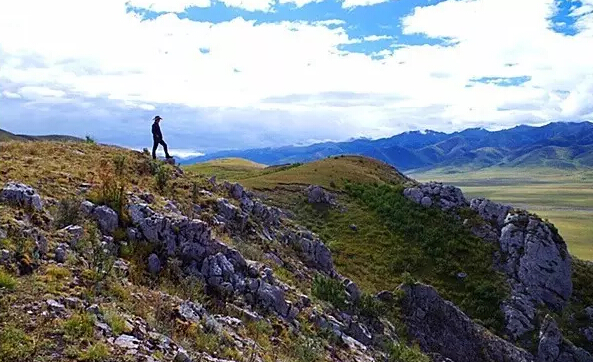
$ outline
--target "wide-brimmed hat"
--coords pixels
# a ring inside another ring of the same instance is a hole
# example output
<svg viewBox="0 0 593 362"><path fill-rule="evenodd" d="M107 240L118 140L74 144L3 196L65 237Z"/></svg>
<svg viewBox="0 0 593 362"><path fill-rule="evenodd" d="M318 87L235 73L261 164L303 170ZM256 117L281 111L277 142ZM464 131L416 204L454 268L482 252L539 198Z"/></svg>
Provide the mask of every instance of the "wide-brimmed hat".
<svg viewBox="0 0 593 362"><path fill-rule="evenodd" d="M152 119L156 121L156 120L160 120L163 118L161 117L157 115L158 116L156 116Z"/></svg>

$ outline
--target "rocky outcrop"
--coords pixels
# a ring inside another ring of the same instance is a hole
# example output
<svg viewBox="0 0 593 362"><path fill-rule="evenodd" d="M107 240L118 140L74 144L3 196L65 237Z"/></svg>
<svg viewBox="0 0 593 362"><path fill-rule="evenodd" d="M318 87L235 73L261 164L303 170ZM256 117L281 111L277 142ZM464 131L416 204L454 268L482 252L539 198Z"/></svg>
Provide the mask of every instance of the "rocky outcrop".
<svg viewBox="0 0 593 362"><path fill-rule="evenodd" d="M437 205L444 210L455 212L455 208L469 206L477 215L481 221L464 220L464 224L468 226L473 234L490 243L497 244L500 249L494 256L495 266L506 274L511 290L511 296L501 306L505 319L505 332L515 341L522 339L529 333L535 331L535 326L539 324L535 319L538 306L543 305L555 311L563 310L572 293L572 261L565 242L551 226L539 218L524 211L515 211L511 206L499 204L484 198L473 199L468 203L459 189L451 186L444 186L439 183L428 183L404 190L404 195L409 199L424 206Z"/></svg>
<svg viewBox="0 0 593 362"><path fill-rule="evenodd" d="M430 207L434 205L444 210L450 210L470 205L459 188L437 182L431 182L404 189L404 196L413 201L426 207Z"/></svg>
<svg viewBox="0 0 593 362"><path fill-rule="evenodd" d="M300 252L306 262L311 266L317 269L325 272L329 274L335 274L331 252L323 242L311 232L304 229L302 229L296 232L290 231L285 234L284 242L290 245L294 249Z"/></svg>
<svg viewBox="0 0 593 362"><path fill-rule="evenodd" d="M497 362L531 362L536 360L533 355L492 334L482 326L476 324L458 308L450 302L442 299L432 287L420 284L404 285L399 287L405 294L402 300L401 309L404 322L407 327L410 337L417 341L423 351L437 353L456 362L492 361Z"/></svg>
<svg viewBox="0 0 593 362"><path fill-rule="evenodd" d="M479 216L484 220L490 223L494 226L500 228L505 224L505 220L508 214L512 209L512 207L507 205L496 203L484 198L478 198L470 200L470 208L478 213Z"/></svg>
<svg viewBox="0 0 593 362"><path fill-rule="evenodd" d="M567 249L566 243L557 233L552 231L548 225L540 219L523 213L511 213L505 220L505 225L501 231L500 246L506 260L502 266L509 277L513 278L528 295L556 311L562 310L572 293L571 267L572 259Z"/></svg>
<svg viewBox="0 0 593 362"><path fill-rule="evenodd" d="M564 338L555 321L549 314L545 318L540 331L540 337L537 362L593 362L593 356L586 351L573 345L573 344Z"/></svg>
<svg viewBox="0 0 593 362"><path fill-rule="evenodd" d="M0 202L22 207L31 208L37 211L41 211L43 208L43 203L41 198L33 188L25 184L13 182L8 182L0 191Z"/></svg>
<svg viewBox="0 0 593 362"><path fill-rule="evenodd" d="M130 204L128 208L132 221L137 231L134 231L135 237L153 243L158 253L149 258L147 267L153 272L157 272L161 263L169 257L176 257L182 261L182 267L185 272L204 281L208 289L225 297L242 296L249 303L277 313L282 317L289 319L294 318L298 312L285 299L283 289L265 281L259 276L259 271L249 267L247 262L238 251L217 240L212 238L211 228L204 222L198 219L191 220L184 216L163 215L154 211L146 204ZM219 199L219 206L225 206L222 212L226 218L236 217L239 208Z"/></svg>

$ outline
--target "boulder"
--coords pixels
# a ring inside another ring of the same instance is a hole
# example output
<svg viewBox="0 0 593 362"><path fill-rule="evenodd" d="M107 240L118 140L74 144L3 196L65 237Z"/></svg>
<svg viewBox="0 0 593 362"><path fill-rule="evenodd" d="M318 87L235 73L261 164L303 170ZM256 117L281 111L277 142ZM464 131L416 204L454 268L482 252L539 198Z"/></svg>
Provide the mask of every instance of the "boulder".
<svg viewBox="0 0 593 362"><path fill-rule="evenodd" d="M43 208L43 203L40 196L38 194L32 187L21 183L9 182L0 191L0 202L22 207L30 208L40 212Z"/></svg>
<svg viewBox="0 0 593 362"><path fill-rule="evenodd" d="M314 185L310 185L306 190L308 198L308 202L314 204L318 204L335 205L335 197L330 193L326 191L320 186Z"/></svg>
<svg viewBox="0 0 593 362"><path fill-rule="evenodd" d="M593 356L583 349L577 347L563 337L555 321L550 315L546 315L540 331L540 335L538 351L537 362L593 362Z"/></svg>
<svg viewBox="0 0 593 362"><path fill-rule="evenodd" d="M93 211L93 216L97 222L101 231L106 234L111 235L115 230L118 226L119 222L118 214L113 210L107 206L103 205L103 206L96 207Z"/></svg>
<svg viewBox="0 0 593 362"><path fill-rule="evenodd" d="M160 272L161 268L161 264L160 260L157 255L153 253L149 256L148 261L148 269L149 273L153 274L157 274Z"/></svg>

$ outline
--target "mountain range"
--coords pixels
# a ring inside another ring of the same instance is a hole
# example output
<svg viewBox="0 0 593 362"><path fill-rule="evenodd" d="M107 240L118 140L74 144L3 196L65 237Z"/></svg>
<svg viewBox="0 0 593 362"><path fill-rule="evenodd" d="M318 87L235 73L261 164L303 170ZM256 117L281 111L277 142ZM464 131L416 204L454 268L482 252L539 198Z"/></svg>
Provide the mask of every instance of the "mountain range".
<svg viewBox="0 0 593 362"><path fill-rule="evenodd" d="M229 150L181 160L182 165L222 158L237 157L268 165L273 165L312 161L331 156L346 154L372 157L388 163L404 171L451 167L455 168L478 169L493 166L508 166L550 167L566 169L588 168L593 167L593 122L554 122L540 127L521 125L511 128L492 132L482 128L472 128L452 133L430 131L411 131L399 134L392 137L374 140L366 139L359 139L343 142L327 142L304 146L290 146L241 150Z"/></svg>

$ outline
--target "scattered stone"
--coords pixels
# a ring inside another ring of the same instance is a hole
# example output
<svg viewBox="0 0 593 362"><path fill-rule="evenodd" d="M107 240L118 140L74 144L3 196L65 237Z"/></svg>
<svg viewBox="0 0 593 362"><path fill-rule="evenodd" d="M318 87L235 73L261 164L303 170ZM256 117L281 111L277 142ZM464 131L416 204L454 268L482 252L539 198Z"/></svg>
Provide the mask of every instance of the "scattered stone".
<svg viewBox="0 0 593 362"><path fill-rule="evenodd" d="M461 280L462 280L466 279L468 275L466 275L468 274L464 272L460 272L457 274L457 278Z"/></svg>
<svg viewBox="0 0 593 362"><path fill-rule="evenodd" d="M161 268L161 263L157 255L153 253L149 256L148 261L148 271L152 274L157 274L160 272Z"/></svg>
<svg viewBox="0 0 593 362"><path fill-rule="evenodd" d="M55 261L58 263L64 263L66 260L66 250L60 246L56 248L55 253Z"/></svg>
<svg viewBox="0 0 593 362"><path fill-rule="evenodd" d="M22 207L31 208L37 211L42 211L43 205L41 198L33 188L25 184L13 182L8 182L0 192L0 202Z"/></svg>
<svg viewBox="0 0 593 362"><path fill-rule="evenodd" d="M86 311L90 313L96 315L100 315L101 313L100 308L97 304L93 304L87 308Z"/></svg>
<svg viewBox="0 0 593 362"><path fill-rule="evenodd" d="M0 229L0 240L3 240L7 238L7 232L1 228Z"/></svg>
<svg viewBox="0 0 593 362"><path fill-rule="evenodd" d="M77 245L79 241L80 241L84 234L84 229L80 226L74 225L70 225L61 230L70 234L71 239L69 243L71 248L76 248Z"/></svg>
<svg viewBox="0 0 593 362"><path fill-rule="evenodd" d="M64 302L67 307L71 309L81 309L83 305L83 301L78 298L74 297L68 297L64 299Z"/></svg>
<svg viewBox="0 0 593 362"><path fill-rule="evenodd" d="M1 264L6 265L10 263L11 257L11 253L9 250L3 249L0 252L0 263L3 263Z"/></svg>
<svg viewBox="0 0 593 362"><path fill-rule="evenodd" d="M138 339L130 335L124 334L122 334L116 339L114 343L118 346L125 349L138 349L140 342Z"/></svg>
<svg viewBox="0 0 593 362"><path fill-rule="evenodd" d="M123 259L119 258L114 262L113 267L114 271L118 277L123 278L124 278L128 277L129 273L129 263Z"/></svg>
<svg viewBox="0 0 593 362"><path fill-rule="evenodd" d="M46 302L50 311L57 313L61 313L65 312L65 306L62 304L52 299L48 299Z"/></svg>
<svg viewBox="0 0 593 362"><path fill-rule="evenodd" d="M353 224L352 224L349 226L352 231L357 232L358 230L358 229L357 225Z"/></svg>

